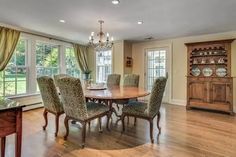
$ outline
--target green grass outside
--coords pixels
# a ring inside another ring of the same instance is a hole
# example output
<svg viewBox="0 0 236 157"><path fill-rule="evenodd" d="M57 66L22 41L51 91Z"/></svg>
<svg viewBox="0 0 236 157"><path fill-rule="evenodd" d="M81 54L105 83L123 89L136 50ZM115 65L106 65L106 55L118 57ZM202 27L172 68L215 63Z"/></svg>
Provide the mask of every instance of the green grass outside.
<svg viewBox="0 0 236 157"><path fill-rule="evenodd" d="M17 74L17 76L16 76L13 74L5 74L4 79L5 79L5 96L11 95L22 94L26 93L26 75L24 74ZM1 76L0 79L0 96L4 96L3 93L4 88L3 85L4 87L3 79ZM17 84L15 84L15 78L17 78Z"/></svg>

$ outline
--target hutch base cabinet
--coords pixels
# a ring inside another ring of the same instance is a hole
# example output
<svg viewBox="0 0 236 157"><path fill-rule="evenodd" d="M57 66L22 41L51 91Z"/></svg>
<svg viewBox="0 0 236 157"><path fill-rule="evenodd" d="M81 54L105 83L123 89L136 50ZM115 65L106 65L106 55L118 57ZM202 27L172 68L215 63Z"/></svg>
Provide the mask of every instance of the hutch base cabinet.
<svg viewBox="0 0 236 157"><path fill-rule="evenodd" d="M226 112L232 115L234 114L233 109L233 79L231 76L231 44L234 39L230 39L228 40L215 41L192 43L187 43L188 53L188 64L187 87L187 109L195 108Z"/></svg>

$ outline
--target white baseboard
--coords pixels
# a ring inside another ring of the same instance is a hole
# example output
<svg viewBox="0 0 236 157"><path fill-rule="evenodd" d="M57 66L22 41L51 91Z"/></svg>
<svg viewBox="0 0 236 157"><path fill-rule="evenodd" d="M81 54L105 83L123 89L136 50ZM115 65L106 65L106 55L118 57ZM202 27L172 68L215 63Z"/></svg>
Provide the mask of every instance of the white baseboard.
<svg viewBox="0 0 236 157"><path fill-rule="evenodd" d="M25 105L27 106L23 108L23 111L26 111L39 108L43 107L43 104L39 102L40 103L38 103L31 105Z"/></svg>
<svg viewBox="0 0 236 157"><path fill-rule="evenodd" d="M176 99L171 99L171 100L170 104L184 106L186 106L186 100Z"/></svg>

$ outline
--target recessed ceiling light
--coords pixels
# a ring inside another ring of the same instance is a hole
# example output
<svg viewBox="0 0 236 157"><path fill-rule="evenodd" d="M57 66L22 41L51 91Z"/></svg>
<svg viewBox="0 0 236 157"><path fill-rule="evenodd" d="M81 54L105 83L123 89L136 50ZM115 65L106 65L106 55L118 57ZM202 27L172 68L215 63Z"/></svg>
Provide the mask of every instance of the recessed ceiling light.
<svg viewBox="0 0 236 157"><path fill-rule="evenodd" d="M59 20L59 22L64 23L65 23L65 20Z"/></svg>
<svg viewBox="0 0 236 157"><path fill-rule="evenodd" d="M116 5L120 3L120 1L118 0L112 0L112 3Z"/></svg>
<svg viewBox="0 0 236 157"><path fill-rule="evenodd" d="M139 21L137 22L139 25L143 24L143 21Z"/></svg>

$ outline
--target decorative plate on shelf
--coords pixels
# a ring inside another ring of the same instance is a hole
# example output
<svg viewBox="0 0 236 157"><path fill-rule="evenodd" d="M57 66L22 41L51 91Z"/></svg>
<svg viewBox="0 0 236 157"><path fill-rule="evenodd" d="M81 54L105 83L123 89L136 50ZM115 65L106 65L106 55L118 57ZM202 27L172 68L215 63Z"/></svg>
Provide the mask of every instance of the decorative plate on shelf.
<svg viewBox="0 0 236 157"><path fill-rule="evenodd" d="M220 77L225 77L227 74L227 70L224 68L217 68L216 71L216 75Z"/></svg>
<svg viewBox="0 0 236 157"><path fill-rule="evenodd" d="M213 74L213 70L211 68L207 67L203 69L202 72L204 76L208 77L212 75Z"/></svg>
<svg viewBox="0 0 236 157"><path fill-rule="evenodd" d="M199 76L201 72L199 68L196 67L192 69L192 75L195 76Z"/></svg>

